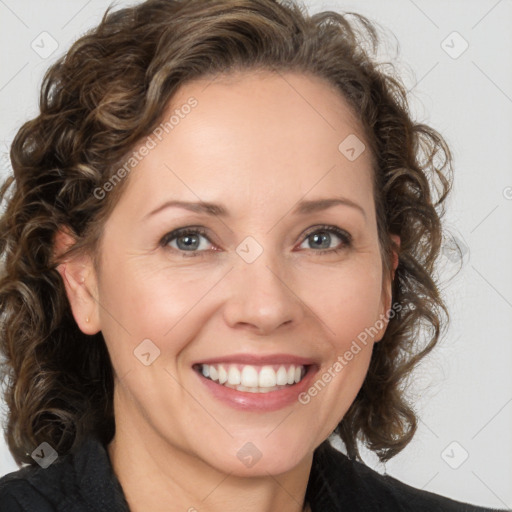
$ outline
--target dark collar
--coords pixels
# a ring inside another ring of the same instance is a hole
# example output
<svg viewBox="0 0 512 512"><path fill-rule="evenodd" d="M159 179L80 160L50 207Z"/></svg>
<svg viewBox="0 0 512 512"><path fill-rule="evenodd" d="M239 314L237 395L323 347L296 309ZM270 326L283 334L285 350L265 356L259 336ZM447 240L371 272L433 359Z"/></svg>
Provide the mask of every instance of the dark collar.
<svg viewBox="0 0 512 512"><path fill-rule="evenodd" d="M54 510L60 512L130 512L122 488L113 471L106 447L96 438L88 438L77 450L67 454L46 469L30 466L0 478L0 493L8 486L9 496L22 503L27 511ZM382 475L363 464L352 460L336 449L326 440L315 450L305 498L310 504L313 512L336 512L340 510L355 512L377 511L382 512L486 512L493 510L469 505L411 487L389 476ZM41 500L46 499L47 509Z"/></svg>

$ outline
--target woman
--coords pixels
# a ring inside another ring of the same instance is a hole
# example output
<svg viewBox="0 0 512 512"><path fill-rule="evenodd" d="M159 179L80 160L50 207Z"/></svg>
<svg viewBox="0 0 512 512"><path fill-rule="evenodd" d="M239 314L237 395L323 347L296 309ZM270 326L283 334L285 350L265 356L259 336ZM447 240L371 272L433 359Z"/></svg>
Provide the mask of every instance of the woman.
<svg viewBox="0 0 512 512"><path fill-rule="evenodd" d="M417 419L401 390L404 379L437 342L446 309L432 276L442 237L442 207L451 185L451 153L439 133L410 119L401 82L379 71L363 48L364 37L377 44L375 29L365 18L326 13L309 17L295 5L269 0L149 0L134 7L106 14L100 26L76 42L64 58L50 68L44 80L40 116L22 126L12 145L13 175L0 192L8 203L0 224L4 273L0 283L1 345L8 374L6 400L9 410L6 438L17 462L31 465L0 479L1 511L38 510L178 511L485 510L410 487L390 477L380 475L359 462L358 439L385 461L400 452L414 436ZM423 347L416 346L415 328L426 321L433 334ZM346 456L329 445L330 435L339 435L347 448ZM434 175L441 185L437 191L429 181ZM439 155L445 159L441 167L433 162Z"/></svg>

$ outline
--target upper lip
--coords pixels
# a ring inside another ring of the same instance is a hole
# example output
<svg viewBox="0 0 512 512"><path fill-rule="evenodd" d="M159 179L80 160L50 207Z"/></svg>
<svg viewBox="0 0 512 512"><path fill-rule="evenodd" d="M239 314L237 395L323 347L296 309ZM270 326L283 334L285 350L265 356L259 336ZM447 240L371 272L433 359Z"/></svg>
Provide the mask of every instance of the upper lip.
<svg viewBox="0 0 512 512"><path fill-rule="evenodd" d="M290 354L270 354L266 355L240 354L230 354L232 355L221 356L197 361L192 364L208 364L235 363L253 365L291 364L307 366L315 363L314 359L297 356Z"/></svg>

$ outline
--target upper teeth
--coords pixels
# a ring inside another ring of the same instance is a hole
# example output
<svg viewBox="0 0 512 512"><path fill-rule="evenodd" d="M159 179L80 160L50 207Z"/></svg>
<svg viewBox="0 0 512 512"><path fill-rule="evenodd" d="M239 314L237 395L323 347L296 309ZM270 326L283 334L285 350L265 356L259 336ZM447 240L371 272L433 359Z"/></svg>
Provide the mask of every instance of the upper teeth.
<svg viewBox="0 0 512 512"><path fill-rule="evenodd" d="M283 385L291 385L300 382L305 373L305 367L301 365L291 365L261 366L226 364L201 364L201 371L204 376L209 378L222 384L226 383L235 386L239 385L250 388L255 388L259 387L266 388Z"/></svg>

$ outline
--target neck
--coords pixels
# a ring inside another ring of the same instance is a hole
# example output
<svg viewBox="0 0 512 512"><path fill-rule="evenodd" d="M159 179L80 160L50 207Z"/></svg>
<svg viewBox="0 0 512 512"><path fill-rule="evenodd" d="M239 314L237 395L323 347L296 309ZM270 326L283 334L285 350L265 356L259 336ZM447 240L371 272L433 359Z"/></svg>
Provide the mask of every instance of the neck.
<svg viewBox="0 0 512 512"><path fill-rule="evenodd" d="M180 511L195 512L206 509L210 512L250 511L269 512L277 510L281 512L310 512L310 508L304 504L304 499L313 457L312 453L289 471L276 475L269 474L255 477L238 476L232 472L223 472L201 460L196 454L185 450L160 436L143 421L138 421L131 416L121 415L130 418L129 422L116 422L116 434L107 449L114 472L122 487L131 512L144 512L148 510L156 512L169 512Z"/></svg>

